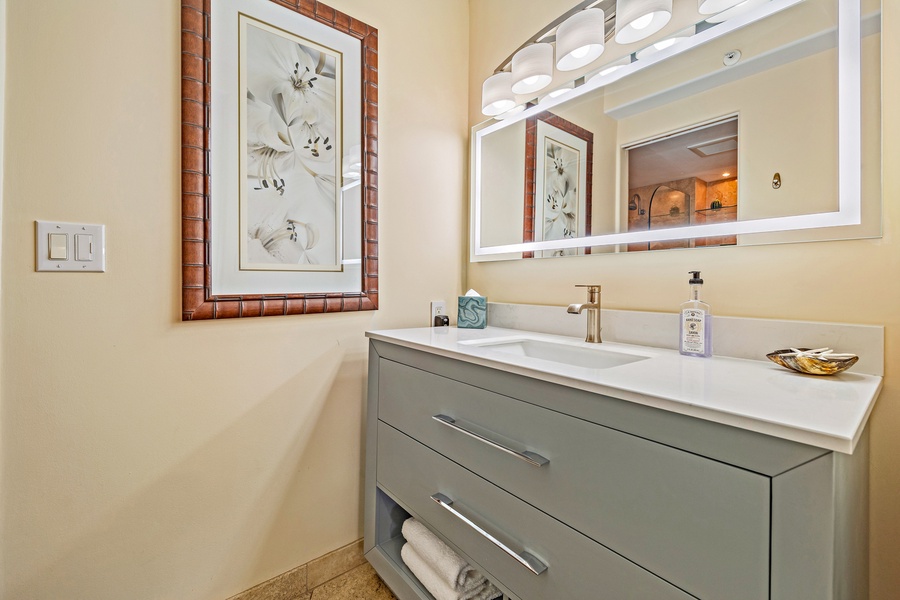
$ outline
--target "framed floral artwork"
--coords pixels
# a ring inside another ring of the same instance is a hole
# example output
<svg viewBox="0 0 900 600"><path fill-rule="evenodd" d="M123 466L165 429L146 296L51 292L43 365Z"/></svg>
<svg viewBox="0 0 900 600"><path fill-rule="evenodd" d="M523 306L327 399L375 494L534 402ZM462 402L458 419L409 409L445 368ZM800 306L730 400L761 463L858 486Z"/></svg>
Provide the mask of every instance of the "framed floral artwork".
<svg viewBox="0 0 900 600"><path fill-rule="evenodd" d="M182 146L183 320L371 310L377 309L377 30L315 0L182 0L182 68L183 102Z"/></svg>
<svg viewBox="0 0 900 600"><path fill-rule="evenodd" d="M591 200L593 153L593 133L549 112L543 112L528 119L526 123L526 155L525 216L523 239L527 242L564 239L589 236L591 232ZM589 253L591 248L572 248L523 253L525 258L573 255Z"/></svg>

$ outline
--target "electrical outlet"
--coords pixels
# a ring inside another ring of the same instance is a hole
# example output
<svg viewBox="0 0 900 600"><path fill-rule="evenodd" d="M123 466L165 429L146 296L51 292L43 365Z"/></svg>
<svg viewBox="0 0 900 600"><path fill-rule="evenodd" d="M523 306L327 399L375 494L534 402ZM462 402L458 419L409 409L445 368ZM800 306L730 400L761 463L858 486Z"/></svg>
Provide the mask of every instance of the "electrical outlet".
<svg viewBox="0 0 900 600"><path fill-rule="evenodd" d="M435 326L435 317L443 316L447 315L446 305L445 301L431 301L431 313L430 326Z"/></svg>

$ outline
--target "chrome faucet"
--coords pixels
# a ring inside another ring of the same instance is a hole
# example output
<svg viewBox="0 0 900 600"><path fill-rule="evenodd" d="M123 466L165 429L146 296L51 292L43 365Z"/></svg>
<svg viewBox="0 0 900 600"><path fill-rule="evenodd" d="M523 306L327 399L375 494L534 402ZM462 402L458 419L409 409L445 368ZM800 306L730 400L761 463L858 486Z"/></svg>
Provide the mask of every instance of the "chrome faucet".
<svg viewBox="0 0 900 600"><path fill-rule="evenodd" d="M570 314L580 314L587 309L587 332L585 342L602 343L601 334L600 303L601 285L576 285L576 287L584 287L588 288L588 302L584 304L569 304L567 311Z"/></svg>

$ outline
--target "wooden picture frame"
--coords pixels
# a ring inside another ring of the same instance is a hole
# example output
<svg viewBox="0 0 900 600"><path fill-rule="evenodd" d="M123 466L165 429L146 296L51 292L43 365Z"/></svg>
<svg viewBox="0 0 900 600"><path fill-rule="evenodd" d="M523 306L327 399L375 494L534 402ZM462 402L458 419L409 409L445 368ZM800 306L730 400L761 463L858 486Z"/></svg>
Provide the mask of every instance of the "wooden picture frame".
<svg viewBox="0 0 900 600"><path fill-rule="evenodd" d="M217 132L212 131L211 40L215 33L211 28L211 0L182 0L182 320L212 319L373 310L378 309L377 144L377 29L315 0L266 0L272 4L358 41L360 73L360 202L359 227L361 231L359 267L360 274L359 291L323 291L285 292L274 279L271 292L214 294L214 262L222 259L213 254L213 203L218 201L212 188L211 165L211 145L217 139Z"/></svg>

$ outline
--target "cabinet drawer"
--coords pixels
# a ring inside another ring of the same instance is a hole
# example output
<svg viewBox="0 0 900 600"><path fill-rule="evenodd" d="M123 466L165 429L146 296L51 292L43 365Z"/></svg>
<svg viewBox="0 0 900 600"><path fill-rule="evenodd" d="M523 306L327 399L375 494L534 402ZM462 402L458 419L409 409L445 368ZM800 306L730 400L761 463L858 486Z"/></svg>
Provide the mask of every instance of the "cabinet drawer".
<svg viewBox="0 0 900 600"><path fill-rule="evenodd" d="M689 595L470 472L384 423L378 423L378 462L376 468L378 484L419 518L471 560L490 578L500 581L523 600L581 600L588 598L643 600L689 600ZM452 508L516 552L526 551L547 566L539 576L530 571L470 526L432 499L438 492L453 501Z"/></svg>
<svg viewBox="0 0 900 600"><path fill-rule="evenodd" d="M394 362L379 360L379 418L484 478L688 592L703 599L760 600L768 598L769 562L770 478L763 476ZM539 460L529 462L432 418L442 414L455 420L455 424L498 445Z"/></svg>

